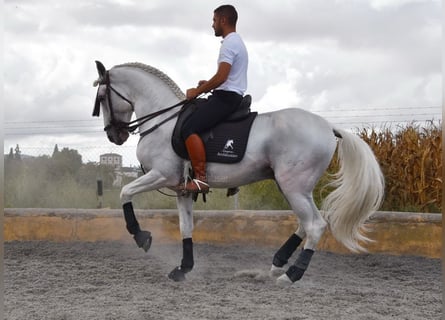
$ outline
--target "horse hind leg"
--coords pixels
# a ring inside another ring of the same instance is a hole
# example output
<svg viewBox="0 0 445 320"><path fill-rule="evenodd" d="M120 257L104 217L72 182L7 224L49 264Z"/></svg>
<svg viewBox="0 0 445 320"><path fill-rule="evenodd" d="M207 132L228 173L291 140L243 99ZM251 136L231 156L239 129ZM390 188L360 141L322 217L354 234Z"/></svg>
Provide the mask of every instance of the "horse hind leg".
<svg viewBox="0 0 445 320"><path fill-rule="evenodd" d="M288 239L280 248L274 255L272 264L270 272L270 276L277 277L281 275L285 272L284 267L288 262L289 259L296 250L301 243L305 237L305 232L302 226L300 224L297 231L291 235Z"/></svg>
<svg viewBox="0 0 445 320"><path fill-rule="evenodd" d="M277 284L291 284L301 279L308 267L317 245L326 228L327 224L316 207L314 203L311 195L296 194L292 196L286 196L293 210L298 215L299 223L306 233L306 241L294 264L290 266L286 272L277 279Z"/></svg>

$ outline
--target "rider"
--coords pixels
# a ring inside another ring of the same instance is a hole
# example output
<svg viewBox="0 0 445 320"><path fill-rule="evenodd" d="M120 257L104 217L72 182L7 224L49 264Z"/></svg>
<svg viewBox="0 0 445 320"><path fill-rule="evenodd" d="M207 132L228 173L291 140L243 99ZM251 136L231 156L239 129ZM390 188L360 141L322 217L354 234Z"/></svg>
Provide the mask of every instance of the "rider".
<svg viewBox="0 0 445 320"><path fill-rule="evenodd" d="M234 112L241 102L247 87L248 52L240 36L236 31L236 24L238 16L236 9L231 5L223 5L214 10L213 25L215 36L223 38L219 54L217 72L209 81L201 80L196 88L187 89L186 96L189 100L195 98L201 94L213 91L206 101L192 114L184 124L181 133L187 149L196 178L185 185L185 191L206 193L209 189L206 176L206 155L204 145L199 134L210 129L225 119Z"/></svg>

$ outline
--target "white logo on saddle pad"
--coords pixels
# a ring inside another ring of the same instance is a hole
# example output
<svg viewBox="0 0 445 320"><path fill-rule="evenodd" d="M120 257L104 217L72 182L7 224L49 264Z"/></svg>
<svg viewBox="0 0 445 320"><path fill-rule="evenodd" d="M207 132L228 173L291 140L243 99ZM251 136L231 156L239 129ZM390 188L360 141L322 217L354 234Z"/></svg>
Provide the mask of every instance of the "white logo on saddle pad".
<svg viewBox="0 0 445 320"><path fill-rule="evenodd" d="M217 156L224 157L234 158L238 158L238 155L233 152L234 148L234 140L232 139L228 139L222 151L218 152L217 155Z"/></svg>
<svg viewBox="0 0 445 320"><path fill-rule="evenodd" d="M224 150L228 150L229 149L233 150L233 145L234 141L231 139L227 141L225 145Z"/></svg>

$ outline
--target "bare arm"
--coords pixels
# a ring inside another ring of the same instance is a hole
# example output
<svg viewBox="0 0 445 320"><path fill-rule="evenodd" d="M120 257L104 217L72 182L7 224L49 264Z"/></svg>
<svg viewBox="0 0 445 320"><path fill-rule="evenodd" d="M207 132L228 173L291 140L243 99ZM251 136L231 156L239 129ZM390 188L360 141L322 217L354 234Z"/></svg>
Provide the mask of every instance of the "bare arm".
<svg viewBox="0 0 445 320"><path fill-rule="evenodd" d="M187 99L192 99L203 93L208 92L218 87L227 80L229 74L231 69L231 65L225 62L221 62L218 67L218 69L216 73L210 80L206 81L200 81L198 88L191 88L187 90L186 95Z"/></svg>

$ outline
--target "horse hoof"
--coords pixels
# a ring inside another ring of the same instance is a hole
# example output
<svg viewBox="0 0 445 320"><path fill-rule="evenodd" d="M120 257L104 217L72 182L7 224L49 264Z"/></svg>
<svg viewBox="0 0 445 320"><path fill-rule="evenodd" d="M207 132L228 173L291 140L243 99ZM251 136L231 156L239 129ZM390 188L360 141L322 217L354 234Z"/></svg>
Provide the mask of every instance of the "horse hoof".
<svg viewBox="0 0 445 320"><path fill-rule="evenodd" d="M280 267L278 267L272 264L271 268L269 273L270 277L278 277L282 275L285 271L284 268Z"/></svg>
<svg viewBox="0 0 445 320"><path fill-rule="evenodd" d="M176 282L181 282L186 280L185 276L185 272L180 268L182 267L177 267L171 271L168 276L168 278Z"/></svg>
<svg viewBox="0 0 445 320"><path fill-rule="evenodd" d="M285 287L292 285L293 283L289 277L288 278L287 274L283 274L279 277L278 277L276 281L277 285Z"/></svg>
<svg viewBox="0 0 445 320"><path fill-rule="evenodd" d="M134 237L135 240L138 246L139 247L143 249L146 252L150 249L152 241L152 237L150 232L148 231L139 231Z"/></svg>

